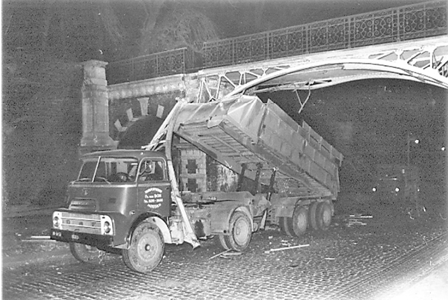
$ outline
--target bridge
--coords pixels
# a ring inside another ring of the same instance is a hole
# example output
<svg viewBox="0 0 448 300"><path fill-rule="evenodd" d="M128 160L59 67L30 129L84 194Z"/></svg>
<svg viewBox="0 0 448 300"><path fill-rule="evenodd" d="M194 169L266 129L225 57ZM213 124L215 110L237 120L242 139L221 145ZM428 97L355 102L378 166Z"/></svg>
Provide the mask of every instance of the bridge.
<svg viewBox="0 0 448 300"><path fill-rule="evenodd" d="M252 94L285 90L297 91L301 90L310 91L360 79L391 78L421 82L448 89L448 58L447 1L434 1L317 22L232 38L204 43L202 55L197 55L184 48L134 58L108 64L104 62L92 61L84 63L83 108L83 135L80 146L86 149L104 149L116 147L118 138L135 122L150 115L163 118L178 99L196 102L216 101L239 93ZM300 100L302 110L307 99Z"/></svg>

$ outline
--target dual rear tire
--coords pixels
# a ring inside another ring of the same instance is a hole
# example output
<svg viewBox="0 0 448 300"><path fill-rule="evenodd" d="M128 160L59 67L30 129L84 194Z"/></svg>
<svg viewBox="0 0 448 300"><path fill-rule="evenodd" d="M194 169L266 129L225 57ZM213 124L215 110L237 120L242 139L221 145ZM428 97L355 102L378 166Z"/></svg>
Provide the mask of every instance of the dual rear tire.
<svg viewBox="0 0 448 300"><path fill-rule="evenodd" d="M297 206L294 208L293 217L280 217L279 222L280 227L283 233L289 236L293 236L298 237L304 234L309 226L312 230L321 231L326 231L330 227L332 219L332 207L330 203L326 202L314 202L307 206Z"/></svg>
<svg viewBox="0 0 448 300"><path fill-rule="evenodd" d="M318 229L319 230L324 231L328 230L331 224L333 211L332 206L327 202L321 202L317 204L316 213L316 221Z"/></svg>
<svg viewBox="0 0 448 300"><path fill-rule="evenodd" d="M289 236L293 236L298 237L302 235L306 232L308 225L308 210L306 206L297 206L294 208L293 217L280 217L280 227L283 233Z"/></svg>

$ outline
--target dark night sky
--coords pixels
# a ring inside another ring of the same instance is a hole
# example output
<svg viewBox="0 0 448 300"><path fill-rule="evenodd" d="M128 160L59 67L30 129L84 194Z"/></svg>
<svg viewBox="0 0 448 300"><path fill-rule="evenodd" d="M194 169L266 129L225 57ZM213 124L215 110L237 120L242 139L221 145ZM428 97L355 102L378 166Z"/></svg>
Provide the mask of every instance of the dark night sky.
<svg viewBox="0 0 448 300"><path fill-rule="evenodd" d="M378 10L419 3L428 1L422 0L391 0L393 1L381 0L378 1L370 0L255 0L180 0L181 3L186 3L187 7L193 7L203 12L212 19L217 26L219 30L221 38L225 38L237 36L303 24ZM141 7L138 1L132 0L129 1L120 0L114 1L114 5L120 13L120 19L129 28L135 28L138 21L132 14L135 14L135 7ZM254 11L260 4L264 4L262 18L253 19Z"/></svg>
<svg viewBox="0 0 448 300"><path fill-rule="evenodd" d="M399 1L395 0L391 1L383 0L378 1L368 0L339 0L335 1L327 0L295 0L262 1L266 3L262 22L256 24L251 20L246 17L248 11L252 11L259 1L258 0L238 1L229 0L230 3L235 3L232 10L227 14L217 14L214 19L220 28L223 28L226 37L230 37L258 32L260 31L255 25L263 27L261 31L266 30L272 30L280 28L347 16L377 10L412 4L426 1L422 0L405 0ZM209 1L207 4L213 7L213 1ZM232 21L229 23L229 14ZM203 4L207 1L199 1Z"/></svg>

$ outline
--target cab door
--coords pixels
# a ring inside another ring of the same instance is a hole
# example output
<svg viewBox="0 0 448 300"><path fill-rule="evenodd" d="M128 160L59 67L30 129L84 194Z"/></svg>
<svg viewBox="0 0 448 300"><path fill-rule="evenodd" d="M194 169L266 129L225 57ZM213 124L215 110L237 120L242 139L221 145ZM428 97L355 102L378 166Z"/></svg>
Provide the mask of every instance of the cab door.
<svg viewBox="0 0 448 300"><path fill-rule="evenodd" d="M171 187L170 182L168 179L165 160L161 158L146 158L141 161L138 170L137 179L138 192L137 190L138 198L138 206L140 211L151 211L163 217L166 217L170 215L171 207Z"/></svg>

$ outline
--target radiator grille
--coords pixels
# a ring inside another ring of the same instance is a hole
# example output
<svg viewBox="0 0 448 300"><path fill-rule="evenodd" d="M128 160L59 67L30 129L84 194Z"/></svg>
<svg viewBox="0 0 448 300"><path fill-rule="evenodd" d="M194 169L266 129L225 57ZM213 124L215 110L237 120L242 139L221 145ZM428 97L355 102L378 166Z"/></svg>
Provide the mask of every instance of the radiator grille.
<svg viewBox="0 0 448 300"><path fill-rule="evenodd" d="M100 215L94 214L80 214L68 212L62 212L62 230L94 234L101 234L101 219Z"/></svg>

